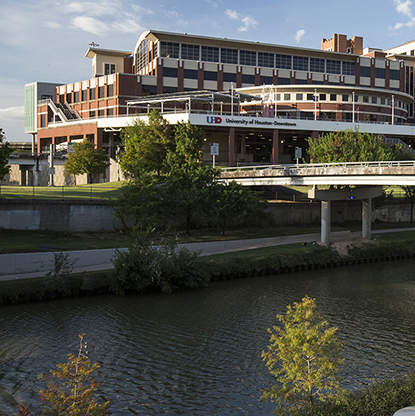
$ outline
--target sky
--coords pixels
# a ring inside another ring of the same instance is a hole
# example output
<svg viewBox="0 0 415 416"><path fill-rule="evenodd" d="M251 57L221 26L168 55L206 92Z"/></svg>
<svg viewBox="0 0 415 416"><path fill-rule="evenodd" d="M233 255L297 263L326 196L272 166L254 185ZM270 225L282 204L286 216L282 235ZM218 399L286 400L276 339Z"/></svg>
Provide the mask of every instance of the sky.
<svg viewBox="0 0 415 416"><path fill-rule="evenodd" d="M24 85L33 82L51 82L65 84L90 79L92 74L92 60L85 57L89 42L93 42L106 49L112 49L132 52L141 33L149 29L233 39L253 41L315 49L321 49L321 38L331 38L334 33L363 37L363 47L387 49L415 39L415 4L410 0L350 0L346 2L301 0L237 0L158 0L154 1L134 0L84 0L80 1L50 0L5 0L0 3L0 124L9 142L31 141L31 136L24 133Z"/></svg>

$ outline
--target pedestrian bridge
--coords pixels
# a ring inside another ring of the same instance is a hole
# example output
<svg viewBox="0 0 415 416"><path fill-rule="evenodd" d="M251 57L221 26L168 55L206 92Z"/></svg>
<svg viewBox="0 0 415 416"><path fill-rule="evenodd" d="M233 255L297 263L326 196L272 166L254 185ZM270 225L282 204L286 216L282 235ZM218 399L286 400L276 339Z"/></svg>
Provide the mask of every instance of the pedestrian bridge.
<svg viewBox="0 0 415 416"><path fill-rule="evenodd" d="M308 191L308 198L321 201L321 242L326 245L330 245L331 202L336 201L353 199L362 201L362 238L371 239L371 207L372 199L382 194L382 186L388 185L415 186L415 161L395 161L361 162L284 165L256 166L247 167L225 168L221 170L220 181L227 183L231 181L235 181L245 186L266 185L277 185L294 186L309 185L314 187ZM318 185L340 185L340 189L318 189Z"/></svg>
<svg viewBox="0 0 415 416"><path fill-rule="evenodd" d="M360 186L365 185L376 186L396 185L415 186L415 160L408 161L393 161L359 162L329 163L276 165L242 166L221 169L220 181L225 182L235 181L245 186L268 185L300 186L305 185L339 185Z"/></svg>

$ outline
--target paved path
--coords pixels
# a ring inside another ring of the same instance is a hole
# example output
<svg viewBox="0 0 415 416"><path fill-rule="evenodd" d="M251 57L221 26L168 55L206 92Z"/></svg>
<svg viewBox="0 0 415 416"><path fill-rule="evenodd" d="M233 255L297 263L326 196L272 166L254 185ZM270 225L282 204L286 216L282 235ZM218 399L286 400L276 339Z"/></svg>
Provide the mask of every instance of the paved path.
<svg viewBox="0 0 415 416"><path fill-rule="evenodd" d="M185 247L193 251L201 251L202 256L273 246L307 242L320 241L320 233L255 239L219 241L181 244L180 247ZM37 277L43 276L53 268L54 258L54 252L38 252L34 253L26 253L4 254L0 255L0 281ZM62 252L69 255L69 261L73 262L74 272L107 270L113 268L111 260L116 250L114 249L104 249L100 250L83 250ZM331 242L359 237L361 232L340 231L331 233ZM415 228L400 228L398 229L380 230L372 231L372 234L405 231L413 231Z"/></svg>

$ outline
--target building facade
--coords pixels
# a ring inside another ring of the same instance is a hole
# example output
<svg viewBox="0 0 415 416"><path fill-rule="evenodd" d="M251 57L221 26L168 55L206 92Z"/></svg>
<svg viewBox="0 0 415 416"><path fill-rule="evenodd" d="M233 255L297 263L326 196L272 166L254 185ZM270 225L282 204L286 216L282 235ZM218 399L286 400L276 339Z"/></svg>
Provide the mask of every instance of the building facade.
<svg viewBox="0 0 415 416"><path fill-rule="evenodd" d="M55 86L55 96L37 100L37 153L48 152L51 146L87 138L106 150L111 158L115 158L116 149L120 142L120 130L137 114L146 114L150 108L157 108L170 120L186 120L201 126L205 133L205 159L209 160L209 144L219 142L221 150L219 160L223 164L248 163L293 163L295 147L304 147L306 137L317 137L319 133L354 127L388 137L395 136L408 145L412 146L414 114L414 89L413 70L415 41L387 51L363 49L363 39L357 36L348 41L345 35L334 35L330 40L322 39L321 50L158 31L143 32L133 51L116 51L90 47L85 55L92 60L92 74L91 79Z"/></svg>

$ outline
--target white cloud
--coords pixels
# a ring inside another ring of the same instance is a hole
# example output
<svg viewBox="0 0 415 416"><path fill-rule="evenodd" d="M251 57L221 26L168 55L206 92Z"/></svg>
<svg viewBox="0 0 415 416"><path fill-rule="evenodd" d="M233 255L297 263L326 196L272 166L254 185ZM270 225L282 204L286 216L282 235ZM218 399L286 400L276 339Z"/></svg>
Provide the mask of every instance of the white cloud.
<svg viewBox="0 0 415 416"><path fill-rule="evenodd" d="M139 33L143 30L139 23L138 23L133 19L132 18L121 22L115 22L112 24L112 28L117 32L124 33Z"/></svg>
<svg viewBox="0 0 415 416"><path fill-rule="evenodd" d="M412 0L407 0L404 2L403 2L400 0L393 0L394 4L395 4L396 10L399 14L402 14L410 18L412 18L412 13L410 7L412 2L410 1Z"/></svg>
<svg viewBox="0 0 415 416"><path fill-rule="evenodd" d="M65 11L69 13L73 13L84 14L91 16L98 16L111 15L118 14L122 7L119 3L115 2L111 3L103 1L102 3L101 1L96 3L90 2L73 2L66 6Z"/></svg>
<svg viewBox="0 0 415 416"><path fill-rule="evenodd" d="M230 18L234 20L239 20L239 13L237 13L234 9L233 11L229 9L228 9L225 11L225 15Z"/></svg>
<svg viewBox="0 0 415 416"><path fill-rule="evenodd" d="M238 28L238 31L246 31L250 29L251 27L255 28L258 23L256 20L249 16L242 18L241 20L244 25Z"/></svg>
<svg viewBox="0 0 415 416"><path fill-rule="evenodd" d="M44 22L44 25L48 28L53 29L57 29L61 27L61 25L59 23L55 22Z"/></svg>
<svg viewBox="0 0 415 416"><path fill-rule="evenodd" d="M236 20L242 23L243 25L238 28L238 31L248 31L251 27L255 28L258 23L252 16L243 16L235 10L226 9L225 14L229 19Z"/></svg>
<svg viewBox="0 0 415 416"><path fill-rule="evenodd" d="M295 39L298 44L304 35L305 33L305 30L301 29L296 32L296 34Z"/></svg>
<svg viewBox="0 0 415 416"><path fill-rule="evenodd" d="M74 18L72 23L74 27L83 31L98 35L104 35L108 30L108 26L104 23L92 17L84 16L79 16Z"/></svg>
<svg viewBox="0 0 415 416"><path fill-rule="evenodd" d="M20 119L25 116L24 115L24 106L13 106L15 107L4 108L0 109L0 116L1 122L11 120L15 120Z"/></svg>
<svg viewBox="0 0 415 416"><path fill-rule="evenodd" d="M138 5L132 4L131 7L135 12L143 14L154 14L154 11L150 10L152 9L147 9L143 7Z"/></svg>

